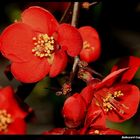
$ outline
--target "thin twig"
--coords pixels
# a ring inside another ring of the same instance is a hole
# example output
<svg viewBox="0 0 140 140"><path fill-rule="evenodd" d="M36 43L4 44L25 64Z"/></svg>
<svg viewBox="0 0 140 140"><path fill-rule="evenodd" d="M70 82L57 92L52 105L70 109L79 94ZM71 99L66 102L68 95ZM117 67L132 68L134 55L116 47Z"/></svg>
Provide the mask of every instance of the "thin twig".
<svg viewBox="0 0 140 140"><path fill-rule="evenodd" d="M79 3L80 2L74 2L73 12L71 24L72 26L76 27L78 19ZM74 59L74 61L71 73L70 74L70 83L71 83L75 75L75 74L79 60L79 58L77 55Z"/></svg>
<svg viewBox="0 0 140 140"><path fill-rule="evenodd" d="M71 83L73 80L75 75L76 69L77 71L77 66L79 62L79 57L77 55L74 59L74 61L71 73L70 74L70 78L69 82Z"/></svg>
<svg viewBox="0 0 140 140"><path fill-rule="evenodd" d="M67 14L70 8L71 4L71 2L70 2L64 13L61 18L59 22L59 23L63 23L62 22Z"/></svg>
<svg viewBox="0 0 140 140"><path fill-rule="evenodd" d="M74 2L73 9L72 18L71 25L75 27L76 27L78 16L79 6L79 2ZM67 85L71 86L71 84L74 78L77 68L79 60L79 57L77 56L75 56L73 65L72 69L70 73L70 77L68 83L66 85L69 84ZM65 94L65 96L68 92L69 94L70 95L71 87L69 87L70 90L67 90ZM65 85L64 83L62 90L63 89L65 89Z"/></svg>
<svg viewBox="0 0 140 140"><path fill-rule="evenodd" d="M73 12L71 24L72 26L76 27L78 16L79 6L79 2L74 2Z"/></svg>
<svg viewBox="0 0 140 140"><path fill-rule="evenodd" d="M99 77L103 78L103 76L101 74L94 70L88 67L86 67L82 68L94 74L99 76Z"/></svg>

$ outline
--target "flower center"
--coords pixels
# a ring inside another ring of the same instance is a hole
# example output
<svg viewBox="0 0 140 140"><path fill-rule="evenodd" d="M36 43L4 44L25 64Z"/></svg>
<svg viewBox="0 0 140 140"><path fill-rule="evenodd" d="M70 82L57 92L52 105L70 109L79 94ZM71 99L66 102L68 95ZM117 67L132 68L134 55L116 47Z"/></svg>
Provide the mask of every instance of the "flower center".
<svg viewBox="0 0 140 140"><path fill-rule="evenodd" d="M52 53L53 53L55 48L54 49L55 40L54 42L54 37L52 36L50 37L46 34L40 34L36 37L33 37L34 46L36 46L32 49L32 53L36 56L41 58L46 57L48 58L51 57Z"/></svg>
<svg viewBox="0 0 140 140"><path fill-rule="evenodd" d="M99 130L95 130L94 133L95 134L100 134Z"/></svg>
<svg viewBox="0 0 140 140"><path fill-rule="evenodd" d="M12 119L11 114L8 114L6 110L2 109L0 109L0 132L3 131L4 131L4 132L8 130L9 129L7 129L9 124L12 123Z"/></svg>
<svg viewBox="0 0 140 140"><path fill-rule="evenodd" d="M103 107L105 112L107 112L111 110L114 110L120 113L120 114L124 114L124 112L125 114L124 109L128 109L128 107L123 104L122 104L115 99L124 95L121 91L115 91L113 94L109 93L108 93L107 97L103 98Z"/></svg>
<svg viewBox="0 0 140 140"><path fill-rule="evenodd" d="M89 45L88 41L84 41L83 44L83 48L85 49L89 49L90 47L90 43Z"/></svg>

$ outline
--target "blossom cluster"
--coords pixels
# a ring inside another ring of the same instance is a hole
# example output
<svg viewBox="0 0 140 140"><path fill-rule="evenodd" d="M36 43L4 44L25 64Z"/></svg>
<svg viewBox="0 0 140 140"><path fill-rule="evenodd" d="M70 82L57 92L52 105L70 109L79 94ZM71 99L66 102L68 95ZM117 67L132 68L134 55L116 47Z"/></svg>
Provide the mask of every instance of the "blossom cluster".
<svg viewBox="0 0 140 140"><path fill-rule="evenodd" d="M79 72L78 74L79 78L86 82L87 86L78 93L74 93L65 100L62 112L66 127L64 128L55 128L51 130L43 132L42 134L81 134L124 134L121 131L108 128L105 121L108 120L121 123L133 117L137 111L140 98L140 92L138 87L129 83L132 79L140 66L140 58L130 56L126 61L117 63L112 69L110 74L105 77L106 78L100 79L94 78L88 68L88 63L94 62L100 57L101 51L101 45L98 32L92 26L85 26L78 28L66 23L59 23L51 13L45 9L37 6L32 6L22 12L20 20L12 24L5 29L0 36L0 50L3 56L11 62L10 70L15 79L24 83L33 83L38 82L47 76L52 78L57 76L63 72L67 68L70 57L74 59L75 57L79 57ZM21 106L17 99L14 91L12 87L8 86L0 89L0 134L26 134L26 121L25 119L31 110L29 109L25 111ZM63 87L63 96L71 91L71 83L66 83Z"/></svg>

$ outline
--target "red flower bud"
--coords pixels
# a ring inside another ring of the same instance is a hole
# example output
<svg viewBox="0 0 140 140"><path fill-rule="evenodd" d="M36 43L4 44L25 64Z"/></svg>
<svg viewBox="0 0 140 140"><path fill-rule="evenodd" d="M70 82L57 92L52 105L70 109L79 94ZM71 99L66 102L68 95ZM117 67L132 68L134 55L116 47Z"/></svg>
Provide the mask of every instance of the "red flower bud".
<svg viewBox="0 0 140 140"><path fill-rule="evenodd" d="M63 113L63 118L64 116L66 126L70 128L74 128L80 125L83 120L85 116L86 107L86 103L84 99L80 94L76 93L74 95L70 97L65 101L62 113Z"/></svg>

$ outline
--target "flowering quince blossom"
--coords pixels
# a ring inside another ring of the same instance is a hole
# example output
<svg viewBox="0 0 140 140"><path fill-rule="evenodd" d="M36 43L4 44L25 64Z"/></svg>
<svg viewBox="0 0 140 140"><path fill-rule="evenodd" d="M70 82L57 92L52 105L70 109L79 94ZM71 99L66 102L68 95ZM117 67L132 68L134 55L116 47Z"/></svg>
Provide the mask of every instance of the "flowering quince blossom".
<svg viewBox="0 0 140 140"><path fill-rule="evenodd" d="M66 53L72 57L76 56L80 53L82 46L83 41L81 36L77 29L68 24L62 23L64 24L59 24L54 17L50 12L40 7L32 6L24 11L21 16L21 21L16 22L9 26L2 32L1 37L1 50L2 54L12 62L11 67L11 71L15 78L25 83L29 83L36 82L42 79L49 73L49 77L56 77L59 73L63 71L66 66L67 62L67 57Z"/></svg>
<svg viewBox="0 0 140 140"><path fill-rule="evenodd" d="M77 94L74 94L65 101L64 106L62 111L65 121L66 126L70 128L75 128L79 126L83 121L86 115L86 112L87 108L90 108L90 104L92 101L92 107L94 103L94 112L95 112L99 110L103 112L105 120L107 118L112 121L117 122L122 122L129 119L136 113L139 103L140 93L138 87L135 87L137 86L122 82L116 82L118 77L119 77L129 70L129 68L123 68L113 72L106 77L101 81L99 81L95 83L91 82L87 87L82 90L80 94L76 93Z"/></svg>
<svg viewBox="0 0 140 140"><path fill-rule="evenodd" d="M139 88L134 85L130 84L127 83L127 82L118 82L115 80L117 76L118 75L116 75L119 70L118 70L116 71L115 71L110 74L100 82L93 87L94 93L93 100L95 100L95 105L100 107L103 111L109 120L115 122L122 122L131 118L136 112L138 108L140 95ZM123 76L124 80L125 81L125 77L124 78Z"/></svg>
<svg viewBox="0 0 140 140"><path fill-rule="evenodd" d="M24 112L19 106L14 96L14 92L12 88L13 87L7 86L9 87L1 88L0 91L0 134L25 134L26 130L26 124L24 120L25 116L26 118L27 112Z"/></svg>
<svg viewBox="0 0 140 140"><path fill-rule="evenodd" d="M99 36L96 30L93 28L89 26L84 26L80 28L79 27L79 31L83 39L83 47L80 53L80 59L85 61L89 63L90 62L96 61L99 57L101 52L101 48Z"/></svg>
<svg viewBox="0 0 140 140"><path fill-rule="evenodd" d="M72 97L67 98L64 104L62 111L63 117L64 117L66 126L70 128L74 128L79 126L84 120L86 113L86 111L92 100L94 94L93 89L93 85L95 85L100 82L95 81L93 82L95 83L91 82L93 84L90 84L82 90L80 94L76 93L71 96ZM123 69L121 70L116 71L118 72L113 72L117 75L118 75L125 70L127 69ZM110 79L114 78L114 75L110 77Z"/></svg>

